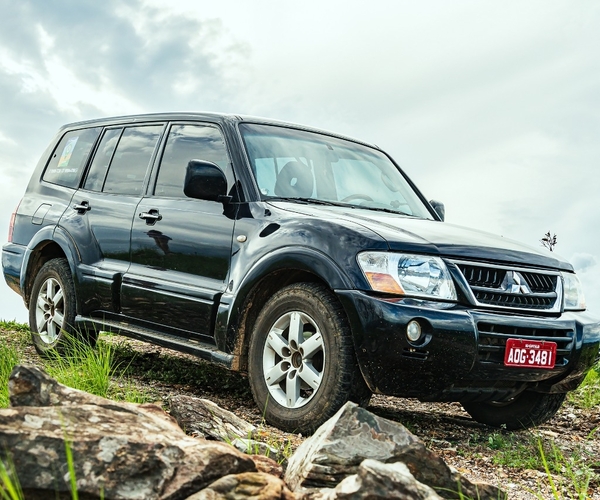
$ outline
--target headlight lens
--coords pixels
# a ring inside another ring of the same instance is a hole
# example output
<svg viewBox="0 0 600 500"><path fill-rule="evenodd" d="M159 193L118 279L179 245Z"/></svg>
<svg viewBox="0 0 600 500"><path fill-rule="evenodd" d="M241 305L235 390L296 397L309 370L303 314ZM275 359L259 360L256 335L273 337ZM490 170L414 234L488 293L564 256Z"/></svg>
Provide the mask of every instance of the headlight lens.
<svg viewBox="0 0 600 500"><path fill-rule="evenodd" d="M585 310L586 308L585 298L583 292L580 281L574 273L568 273L564 272L562 273L564 285L564 298L565 310Z"/></svg>
<svg viewBox="0 0 600 500"><path fill-rule="evenodd" d="M361 268L373 290L386 293L449 300L456 300L457 296L453 281L447 268L443 261L438 257L422 255L405 254L386 252L364 252L357 255L358 262Z"/></svg>

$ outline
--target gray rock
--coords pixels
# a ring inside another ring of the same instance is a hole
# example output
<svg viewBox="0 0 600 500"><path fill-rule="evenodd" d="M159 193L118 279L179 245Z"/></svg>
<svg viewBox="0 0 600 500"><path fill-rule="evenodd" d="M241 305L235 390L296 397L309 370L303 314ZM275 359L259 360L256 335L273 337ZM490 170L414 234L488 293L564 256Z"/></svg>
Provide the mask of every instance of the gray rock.
<svg viewBox="0 0 600 500"><path fill-rule="evenodd" d="M442 498L431 488L418 482L403 463L384 464L377 461L368 459L362 462L359 467L356 475L349 476L331 490L320 490L321 500L384 500L388 499L425 500L438 500Z"/></svg>
<svg viewBox="0 0 600 500"><path fill-rule="evenodd" d="M184 395L177 395L170 399L169 404L170 413L188 434L227 442L231 442L237 438L251 438L257 427L253 425L208 400Z"/></svg>
<svg viewBox="0 0 600 500"><path fill-rule="evenodd" d="M309 438L301 444L289 461L284 479L292 491L300 491L306 488L333 488L348 476L358 473L359 466L366 458L385 463L403 462L417 481L435 489L442 498L458 498L459 490L466 496L483 500L497 500L506 496L499 488L486 484L473 484L448 465L438 456L427 449L422 441L411 433L401 424L376 416L353 403L346 403L337 414L324 424Z"/></svg>

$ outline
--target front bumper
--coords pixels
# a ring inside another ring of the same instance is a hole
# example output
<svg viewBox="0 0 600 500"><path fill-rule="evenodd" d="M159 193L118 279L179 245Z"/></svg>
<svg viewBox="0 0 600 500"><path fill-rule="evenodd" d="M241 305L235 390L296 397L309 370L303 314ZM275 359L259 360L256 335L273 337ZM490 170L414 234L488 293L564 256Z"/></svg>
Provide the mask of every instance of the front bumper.
<svg viewBox="0 0 600 500"><path fill-rule="evenodd" d="M576 388L597 359L600 341L600 321L586 313L564 313L558 318L482 311L467 308L461 305L421 300L376 297L360 291L338 290L337 294L347 312L351 325L359 366L368 385L374 392L431 401L499 401L508 399L526 389L542 392L565 392ZM536 338L536 336L556 338L558 346L556 365L553 369L517 368L503 366L505 338ZM422 342L411 344L406 337L406 325L413 319L419 320L424 332Z"/></svg>

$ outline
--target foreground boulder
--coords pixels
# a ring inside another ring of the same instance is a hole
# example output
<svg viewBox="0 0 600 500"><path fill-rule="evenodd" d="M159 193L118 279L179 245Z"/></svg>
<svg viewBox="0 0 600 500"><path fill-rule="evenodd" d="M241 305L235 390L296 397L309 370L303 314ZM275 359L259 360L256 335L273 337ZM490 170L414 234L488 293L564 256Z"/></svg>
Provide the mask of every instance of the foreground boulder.
<svg viewBox="0 0 600 500"><path fill-rule="evenodd" d="M284 479L292 491L301 492L309 489L334 488L347 477L358 473L361 464L365 458L385 463L403 462L416 480L436 490L442 498L459 498L459 490L465 497L494 500L505 497L504 493L496 487L488 484L474 484L450 467L438 456L426 448L423 442L400 424L374 415L353 403L349 402L333 417L319 428L314 435L303 442L290 459Z"/></svg>
<svg viewBox="0 0 600 500"><path fill-rule="evenodd" d="M153 405L136 405L111 401L60 385L38 368L17 366L10 376L11 409L0 410L0 450L8 450L10 460L14 463L25 498L30 499L54 498L57 492L62 495L69 493L70 489L65 440L72 452L77 488L80 498L149 499L184 499L224 476L256 471L254 463L250 458L225 443L192 438L186 435L169 416Z"/></svg>

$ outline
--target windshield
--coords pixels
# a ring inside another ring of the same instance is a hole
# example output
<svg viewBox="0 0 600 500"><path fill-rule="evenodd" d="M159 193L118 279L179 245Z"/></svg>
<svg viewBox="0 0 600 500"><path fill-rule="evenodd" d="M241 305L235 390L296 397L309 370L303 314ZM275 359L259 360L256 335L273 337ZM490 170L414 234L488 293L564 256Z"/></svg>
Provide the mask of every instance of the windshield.
<svg viewBox="0 0 600 500"><path fill-rule="evenodd" d="M263 199L278 199L352 206L370 209L389 211L401 214L430 219L434 218L397 168L386 155L374 149L349 141L305 131L268 125L241 124L240 129L255 178Z"/></svg>

